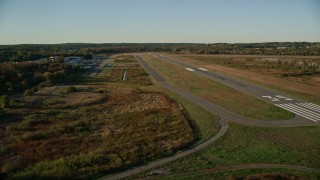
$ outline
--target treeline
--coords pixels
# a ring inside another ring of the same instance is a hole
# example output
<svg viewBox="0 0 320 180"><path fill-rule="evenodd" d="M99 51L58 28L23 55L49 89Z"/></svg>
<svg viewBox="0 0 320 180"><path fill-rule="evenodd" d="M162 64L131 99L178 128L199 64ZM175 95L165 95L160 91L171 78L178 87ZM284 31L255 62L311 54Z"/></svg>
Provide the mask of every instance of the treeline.
<svg viewBox="0 0 320 180"><path fill-rule="evenodd" d="M0 95L9 94L20 93L24 92L27 93L26 95L33 93L36 89L37 86L49 86L55 83L62 83L69 77L79 72L78 68L73 68L64 64L63 62L43 62L39 63L27 62L16 63L8 62L0 64Z"/></svg>
<svg viewBox="0 0 320 180"><path fill-rule="evenodd" d="M62 58L68 56L81 56L85 58L86 59L92 59L93 55L92 54L88 48L67 48L67 49L62 45L4 45L0 46L0 63L3 62L9 61L13 62L32 61L37 60L41 58L48 58L51 56L59 56Z"/></svg>
<svg viewBox="0 0 320 180"><path fill-rule="evenodd" d="M217 44L209 44L205 45L201 48L197 47L189 49L187 48L183 49L175 49L174 51L178 53L209 54L226 54L249 55L281 55L304 56L320 56L320 43L296 42L285 42L283 43L254 43L232 44L221 43Z"/></svg>
<svg viewBox="0 0 320 180"><path fill-rule="evenodd" d="M311 56L320 56L320 43L300 42L270 42L268 43L237 43L233 44L227 43L203 44L177 43L119 43L97 44L76 43L47 45L48 44L2 45L0 47L0 62L11 61L17 62L24 61L36 60L40 58L45 58L51 56L82 56L88 59L92 58L92 55L96 53L115 53L138 52L146 52L157 51L177 53L204 54L232 54L255 55L288 55Z"/></svg>

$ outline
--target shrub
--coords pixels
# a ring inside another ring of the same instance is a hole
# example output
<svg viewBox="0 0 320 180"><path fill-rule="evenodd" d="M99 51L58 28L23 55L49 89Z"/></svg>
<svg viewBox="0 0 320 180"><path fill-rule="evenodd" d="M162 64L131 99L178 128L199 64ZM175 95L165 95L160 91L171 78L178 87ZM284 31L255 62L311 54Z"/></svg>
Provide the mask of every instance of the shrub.
<svg viewBox="0 0 320 180"><path fill-rule="evenodd" d="M75 92L76 92L76 87L74 86L69 86L67 91L68 93Z"/></svg>
<svg viewBox="0 0 320 180"><path fill-rule="evenodd" d="M4 117L6 113L5 110L1 109L0 110L0 117Z"/></svg>
<svg viewBox="0 0 320 180"><path fill-rule="evenodd" d="M30 89L26 89L23 94L23 96L29 96L33 94L33 91Z"/></svg>
<svg viewBox="0 0 320 180"><path fill-rule="evenodd" d="M41 88L45 87L49 87L53 85L52 82L48 81L44 82L43 82L38 85L38 87L42 87Z"/></svg>
<svg viewBox="0 0 320 180"><path fill-rule="evenodd" d="M9 107L9 100L8 96L4 95L2 96L1 97L1 102L0 100L1 104L1 108L5 108Z"/></svg>
<svg viewBox="0 0 320 180"><path fill-rule="evenodd" d="M11 107L15 107L16 103L16 101L14 99L10 99L9 106Z"/></svg>

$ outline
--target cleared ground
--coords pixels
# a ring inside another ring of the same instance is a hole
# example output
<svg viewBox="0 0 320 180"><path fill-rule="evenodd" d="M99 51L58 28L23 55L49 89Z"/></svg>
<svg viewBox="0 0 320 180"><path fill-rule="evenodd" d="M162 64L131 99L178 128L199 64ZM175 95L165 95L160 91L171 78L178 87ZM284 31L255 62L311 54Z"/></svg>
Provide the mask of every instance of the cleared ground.
<svg viewBox="0 0 320 180"><path fill-rule="evenodd" d="M287 111L267 103L251 96L228 87L222 84L206 78L195 74L177 66L163 61L158 60L150 55L146 55L144 56L148 63L161 75L168 81L180 87L204 98L216 104L229 110L244 116L254 118L268 120L273 120L290 119L295 115Z"/></svg>

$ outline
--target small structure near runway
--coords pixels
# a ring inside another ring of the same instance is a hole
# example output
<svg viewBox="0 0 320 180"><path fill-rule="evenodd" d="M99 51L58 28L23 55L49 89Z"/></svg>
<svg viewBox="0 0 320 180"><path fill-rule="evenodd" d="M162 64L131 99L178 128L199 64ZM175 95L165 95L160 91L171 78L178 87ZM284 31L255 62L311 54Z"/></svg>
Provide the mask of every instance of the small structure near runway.
<svg viewBox="0 0 320 180"><path fill-rule="evenodd" d="M124 69L122 79L123 81L127 79L126 78L127 69Z"/></svg>

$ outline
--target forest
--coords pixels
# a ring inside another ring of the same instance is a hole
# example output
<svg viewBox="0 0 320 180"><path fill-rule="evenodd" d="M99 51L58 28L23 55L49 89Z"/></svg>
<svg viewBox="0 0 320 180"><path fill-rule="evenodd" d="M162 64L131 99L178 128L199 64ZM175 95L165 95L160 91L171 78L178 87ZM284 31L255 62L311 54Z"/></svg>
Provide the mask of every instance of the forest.
<svg viewBox="0 0 320 180"><path fill-rule="evenodd" d="M227 43L202 44L180 43L107 43L101 44L79 43L55 44L32 44L10 45L0 45L0 62L10 61L14 62L38 60L40 58L47 58L50 56L82 56L87 59L92 58L93 54L100 53L115 53L138 52L143 52L158 51L172 53L195 54L227 54L250 55L281 55L304 56L320 56L320 42L269 42L267 43L237 43L233 44Z"/></svg>
<svg viewBox="0 0 320 180"><path fill-rule="evenodd" d="M64 64L63 62L43 62L39 63L27 62L15 63L9 62L5 62L0 65L0 95L9 94L21 93L23 92L27 95L36 91L36 86L49 86L53 84L62 83L66 81L67 79L80 72L80 68L73 68Z"/></svg>

